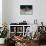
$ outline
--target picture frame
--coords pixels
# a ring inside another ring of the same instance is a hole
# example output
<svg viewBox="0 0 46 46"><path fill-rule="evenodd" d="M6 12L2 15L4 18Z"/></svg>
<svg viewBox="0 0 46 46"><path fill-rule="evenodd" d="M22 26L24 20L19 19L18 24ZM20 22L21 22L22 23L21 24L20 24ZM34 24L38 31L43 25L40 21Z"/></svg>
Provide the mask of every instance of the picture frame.
<svg viewBox="0 0 46 46"><path fill-rule="evenodd" d="M20 5L20 14L23 15L32 15L33 13L33 6L31 5Z"/></svg>

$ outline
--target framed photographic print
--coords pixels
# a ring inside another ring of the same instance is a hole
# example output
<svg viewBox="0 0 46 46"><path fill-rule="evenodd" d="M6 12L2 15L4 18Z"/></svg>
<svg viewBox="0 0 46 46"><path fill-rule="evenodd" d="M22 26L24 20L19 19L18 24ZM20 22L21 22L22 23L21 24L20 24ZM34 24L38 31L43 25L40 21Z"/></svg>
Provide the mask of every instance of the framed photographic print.
<svg viewBox="0 0 46 46"><path fill-rule="evenodd" d="M33 9L32 5L20 5L20 14L23 15L32 15Z"/></svg>

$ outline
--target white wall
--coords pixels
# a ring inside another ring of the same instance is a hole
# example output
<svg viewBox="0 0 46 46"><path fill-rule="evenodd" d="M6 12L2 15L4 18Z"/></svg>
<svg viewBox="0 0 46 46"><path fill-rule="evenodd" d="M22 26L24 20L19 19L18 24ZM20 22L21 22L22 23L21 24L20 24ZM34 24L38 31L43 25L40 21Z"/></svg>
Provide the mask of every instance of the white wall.
<svg viewBox="0 0 46 46"><path fill-rule="evenodd" d="M11 1L12 6L11 7L12 7L12 13L11 13L11 18L9 17L12 21L11 22L20 22L24 20L26 20L27 22L31 23L32 21L34 21L34 19L37 19L37 17L39 15L39 8L38 7L39 7L39 1L36 0L13 0ZM20 5L33 5L33 14L32 15L20 15ZM16 2L18 2L16 3ZM38 9L36 10L36 9ZM14 20L15 20L15 21ZM10 22L10 21L9 22Z"/></svg>
<svg viewBox="0 0 46 46"><path fill-rule="evenodd" d="M7 12L7 2L6 1L8 0L2 0L2 23L7 22L8 22L8 21L7 17L8 19L7 15L8 17Z"/></svg>
<svg viewBox="0 0 46 46"><path fill-rule="evenodd" d="M4 16L3 17L4 19L3 20L5 20L7 23L12 23L12 22L21 22L21 21L26 20L30 24L34 22L34 19L37 19L39 25L42 20L44 23L46 23L46 0L4 0L5 3L4 3ZM33 14L32 15L20 15L20 5L33 5ZM4 16L6 16L4 17ZM5 18L5 17L7 17ZM46 25L46 24L45 24Z"/></svg>
<svg viewBox="0 0 46 46"><path fill-rule="evenodd" d="M0 27L2 27L2 0L0 0Z"/></svg>

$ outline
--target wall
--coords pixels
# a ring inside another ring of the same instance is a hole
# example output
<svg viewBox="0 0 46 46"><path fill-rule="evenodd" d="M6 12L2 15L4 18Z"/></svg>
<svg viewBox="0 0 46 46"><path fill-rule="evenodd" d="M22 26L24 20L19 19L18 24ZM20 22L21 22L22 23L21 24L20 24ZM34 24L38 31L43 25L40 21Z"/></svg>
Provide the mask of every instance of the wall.
<svg viewBox="0 0 46 46"><path fill-rule="evenodd" d="M43 21L45 26L46 24L45 25L46 21L46 7L45 3L46 5L46 0L4 0L4 13L3 11L4 14L3 19L4 17L3 21L7 21L5 22L10 23L15 22L13 23L17 22L17 23L22 21L25 20L29 23L29 24L34 23L34 19L37 19L39 25L41 21ZM20 15L20 5L33 5L33 14L31 15Z"/></svg>
<svg viewBox="0 0 46 46"><path fill-rule="evenodd" d="M0 0L0 27L2 27L2 0Z"/></svg>
<svg viewBox="0 0 46 46"><path fill-rule="evenodd" d="M25 20L30 24L34 22L34 19L38 19L36 18L39 17L39 7L38 9L39 5L39 1L35 0L17 0L19 1L15 0L11 0L12 7L11 5L12 9L11 16L9 17L10 21L9 20L10 24L12 22L23 22L21 21ZM20 15L20 5L33 5L33 14L31 15ZM17 3L16 4L16 2L17 2ZM10 19L10 17L11 17L11 18Z"/></svg>
<svg viewBox="0 0 46 46"><path fill-rule="evenodd" d="M7 4L6 0L2 0L2 23L7 22L8 24L8 20L7 17L8 19L7 15L8 17L7 12Z"/></svg>

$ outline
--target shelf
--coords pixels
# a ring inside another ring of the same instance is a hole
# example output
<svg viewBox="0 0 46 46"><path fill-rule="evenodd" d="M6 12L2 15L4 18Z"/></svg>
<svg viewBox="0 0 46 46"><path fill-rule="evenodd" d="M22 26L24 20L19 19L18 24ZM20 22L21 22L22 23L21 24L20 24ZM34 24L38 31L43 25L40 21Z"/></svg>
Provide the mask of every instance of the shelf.
<svg viewBox="0 0 46 46"><path fill-rule="evenodd" d="M24 33L22 32L15 32L18 33Z"/></svg>
<svg viewBox="0 0 46 46"><path fill-rule="evenodd" d="M32 26L30 25L8 25L11 26Z"/></svg>
<svg viewBox="0 0 46 46"><path fill-rule="evenodd" d="M24 33L22 32L15 32L18 33ZM14 32L9 32L12 33L16 33Z"/></svg>
<svg viewBox="0 0 46 46"><path fill-rule="evenodd" d="M14 32L9 32L12 33L16 33Z"/></svg>
<svg viewBox="0 0 46 46"><path fill-rule="evenodd" d="M24 36L25 36L26 32L25 33L26 28L32 26L30 25L10 25L8 26L12 28L10 28L10 33L14 33L12 34L17 33L17 35L23 34L21 35ZM15 30L16 32L13 31ZM11 32L12 30L13 32ZM22 31L19 31L20 30Z"/></svg>

